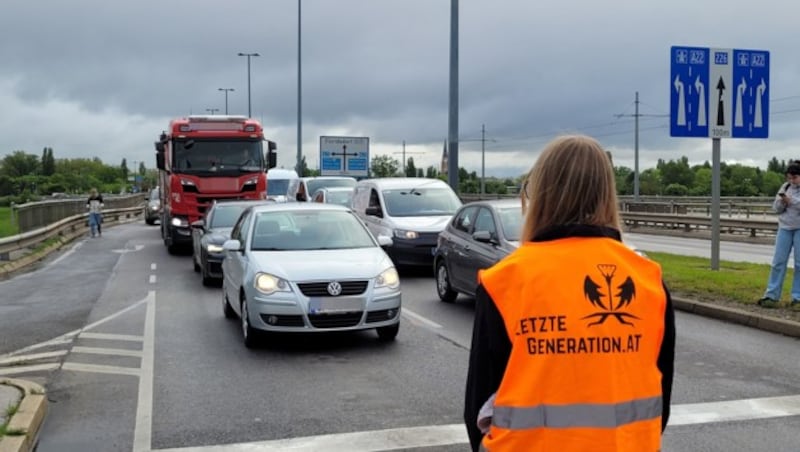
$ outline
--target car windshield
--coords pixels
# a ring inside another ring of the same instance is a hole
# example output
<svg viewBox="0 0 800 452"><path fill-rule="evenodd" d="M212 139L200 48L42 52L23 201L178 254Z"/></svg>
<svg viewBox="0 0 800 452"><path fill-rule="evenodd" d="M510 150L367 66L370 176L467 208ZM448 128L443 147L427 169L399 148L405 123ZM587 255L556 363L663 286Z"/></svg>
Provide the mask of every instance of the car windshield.
<svg viewBox="0 0 800 452"><path fill-rule="evenodd" d="M351 178L333 179L319 178L314 179L307 180L308 193L312 194L321 188L328 187L355 187L356 183L356 180Z"/></svg>
<svg viewBox="0 0 800 452"><path fill-rule="evenodd" d="M460 201L450 188L437 187L439 188L420 188L383 190L383 194L388 214L393 217L422 216L436 216L453 215L461 205Z"/></svg>
<svg viewBox="0 0 800 452"><path fill-rule="evenodd" d="M231 228L237 221L241 213L247 206L241 205L217 205L212 212L210 228Z"/></svg>
<svg viewBox="0 0 800 452"><path fill-rule="evenodd" d="M353 191L328 191L326 202L329 203L342 205L348 207L351 205L352 195L353 197Z"/></svg>
<svg viewBox="0 0 800 452"><path fill-rule="evenodd" d="M193 140L181 141L175 140L174 145L174 152L172 165L174 170L179 173L203 173L208 172L217 173L236 174L259 171L263 168L263 147L261 141L223 140Z"/></svg>
<svg viewBox="0 0 800 452"><path fill-rule="evenodd" d="M503 233L507 240L512 241L519 241L522 224L522 211L521 206L514 207L500 208L499 207L498 212Z"/></svg>
<svg viewBox="0 0 800 452"><path fill-rule="evenodd" d="M159 194L159 189L155 189L151 190L149 199L152 200L159 200L160 195Z"/></svg>
<svg viewBox="0 0 800 452"><path fill-rule="evenodd" d="M375 242L370 233L357 218L350 211L326 210L313 211L305 210L286 210L278 212L263 212L256 215L253 225L253 234L250 249L254 251L286 251L336 249L347 249L375 247Z"/></svg>
<svg viewBox="0 0 800 452"><path fill-rule="evenodd" d="M287 196L289 191L290 179L268 179L267 186L267 195L272 196Z"/></svg>

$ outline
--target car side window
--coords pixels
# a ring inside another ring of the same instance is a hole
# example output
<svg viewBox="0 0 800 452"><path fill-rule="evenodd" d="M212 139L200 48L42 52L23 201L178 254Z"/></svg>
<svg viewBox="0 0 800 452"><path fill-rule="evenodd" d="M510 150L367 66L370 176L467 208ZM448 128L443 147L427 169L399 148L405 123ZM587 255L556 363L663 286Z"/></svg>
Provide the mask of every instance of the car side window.
<svg viewBox="0 0 800 452"><path fill-rule="evenodd" d="M469 234L476 213L478 209L475 207L466 207L453 219L453 225L455 229Z"/></svg>
<svg viewBox="0 0 800 452"><path fill-rule="evenodd" d="M484 207L485 208L481 208L475 220L474 228L473 232L484 231L488 231L493 238L497 237L495 222L492 214L489 209Z"/></svg>
<svg viewBox="0 0 800 452"><path fill-rule="evenodd" d="M369 207L376 207L380 209L382 208L378 194L378 193L375 189L371 189L369 203Z"/></svg>
<svg viewBox="0 0 800 452"><path fill-rule="evenodd" d="M252 211L247 209L241 216L238 220L231 232L231 238L238 240L244 245L244 237L250 223L252 215L251 216Z"/></svg>

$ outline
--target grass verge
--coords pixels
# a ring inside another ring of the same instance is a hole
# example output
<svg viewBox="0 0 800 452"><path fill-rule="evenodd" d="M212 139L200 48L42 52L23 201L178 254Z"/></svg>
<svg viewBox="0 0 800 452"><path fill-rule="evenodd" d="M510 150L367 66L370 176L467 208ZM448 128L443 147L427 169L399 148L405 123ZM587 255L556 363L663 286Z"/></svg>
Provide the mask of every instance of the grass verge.
<svg viewBox="0 0 800 452"><path fill-rule="evenodd" d="M661 265L665 282L673 295L704 301L716 302L714 301L732 302L748 305L754 305L758 299L762 297L765 290L771 265L739 262L720 261L719 270L711 270L710 259L655 252L648 252L647 256ZM792 299L790 293L793 270L788 268L782 295L784 301Z"/></svg>
<svg viewBox="0 0 800 452"><path fill-rule="evenodd" d="M0 238L14 235L18 234L18 228L16 224L12 224L11 219L11 207L0 207Z"/></svg>

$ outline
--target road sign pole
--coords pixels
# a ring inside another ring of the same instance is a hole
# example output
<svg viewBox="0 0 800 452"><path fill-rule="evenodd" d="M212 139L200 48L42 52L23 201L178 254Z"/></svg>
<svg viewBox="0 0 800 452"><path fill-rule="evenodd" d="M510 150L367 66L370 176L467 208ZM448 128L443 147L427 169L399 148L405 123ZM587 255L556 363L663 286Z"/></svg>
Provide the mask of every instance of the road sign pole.
<svg viewBox="0 0 800 452"><path fill-rule="evenodd" d="M720 248L720 192L721 138L712 138L712 192L711 215L711 227L712 231L711 250L711 270L719 270Z"/></svg>

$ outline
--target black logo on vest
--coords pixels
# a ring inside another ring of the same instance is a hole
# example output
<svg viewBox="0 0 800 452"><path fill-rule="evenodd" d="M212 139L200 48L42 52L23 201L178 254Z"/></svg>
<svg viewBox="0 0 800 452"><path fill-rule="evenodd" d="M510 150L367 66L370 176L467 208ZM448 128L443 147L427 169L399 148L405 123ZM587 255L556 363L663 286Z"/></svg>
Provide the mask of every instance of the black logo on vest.
<svg viewBox="0 0 800 452"><path fill-rule="evenodd" d="M610 317L614 317L622 324L633 326L635 325L628 320L640 318L622 310L628 306L635 296L635 284L629 275L620 285L616 286L617 292L612 295L612 281L618 266L612 264L598 264L597 267L605 280L607 291L607 296L601 292L602 287L591 279L589 275L586 276L584 282L584 295L594 306L603 310L581 318L596 320L592 322L587 326L592 326L602 324ZM602 301L605 296L606 302Z"/></svg>

